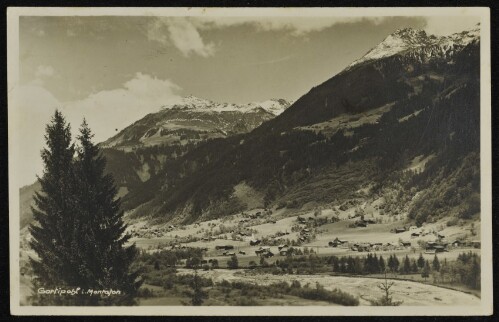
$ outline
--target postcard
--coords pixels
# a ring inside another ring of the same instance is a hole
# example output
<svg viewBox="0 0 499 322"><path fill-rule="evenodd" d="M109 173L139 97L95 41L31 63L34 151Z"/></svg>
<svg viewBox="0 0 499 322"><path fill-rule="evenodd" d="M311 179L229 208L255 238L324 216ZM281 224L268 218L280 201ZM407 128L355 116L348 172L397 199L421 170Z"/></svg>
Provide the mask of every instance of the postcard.
<svg viewBox="0 0 499 322"><path fill-rule="evenodd" d="M11 314L17 315L297 315L301 316L390 315L492 315L492 249L490 9L486 8L42 8L12 7L8 9L8 86Z"/></svg>

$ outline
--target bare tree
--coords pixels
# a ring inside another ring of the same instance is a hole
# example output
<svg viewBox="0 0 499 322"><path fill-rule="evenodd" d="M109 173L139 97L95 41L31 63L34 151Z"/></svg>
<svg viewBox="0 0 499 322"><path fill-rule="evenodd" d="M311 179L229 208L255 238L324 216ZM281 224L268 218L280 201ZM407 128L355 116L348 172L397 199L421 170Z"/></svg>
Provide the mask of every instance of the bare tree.
<svg viewBox="0 0 499 322"><path fill-rule="evenodd" d="M384 293L379 299L373 300L370 301L373 306L397 306L401 305L403 301L393 301L391 288L393 287L394 283L393 281L388 282L386 271L385 269L384 276L384 282L378 285L378 288Z"/></svg>

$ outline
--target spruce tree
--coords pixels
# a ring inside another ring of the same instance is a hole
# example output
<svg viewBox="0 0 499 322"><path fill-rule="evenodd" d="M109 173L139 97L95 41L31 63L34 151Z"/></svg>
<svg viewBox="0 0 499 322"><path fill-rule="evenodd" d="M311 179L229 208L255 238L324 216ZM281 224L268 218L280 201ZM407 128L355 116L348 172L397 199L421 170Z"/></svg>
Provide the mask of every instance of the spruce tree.
<svg viewBox="0 0 499 322"><path fill-rule="evenodd" d="M74 154L74 147L71 141L71 130L62 114L56 110L51 121L46 127L46 133L45 137L46 147L42 150L41 155L44 165L44 171L42 177L37 178L41 185L41 190L35 194L35 205L32 209L34 221L29 228L32 238L29 244L39 258L30 258L30 263L34 273L33 285L36 291L40 287L47 289L61 287L70 287L78 285L79 281L75 273L79 268L73 257L74 243L74 235L70 233L74 226L74 194L73 169L72 165ZM41 296L37 298L35 294L34 304L44 305L51 304L63 304L63 298L56 296Z"/></svg>
<svg viewBox="0 0 499 322"><path fill-rule="evenodd" d="M29 260L33 269L35 294L37 288L42 287L46 289L80 289L79 293L74 296L46 295L34 296L34 304L45 305L69 305L132 304L140 283L136 281L138 276L138 272L130 272L130 266L136 254L135 246L124 246L130 237L124 234L126 227L123 221L112 177L104 174L105 162L98 149L91 141L92 135L85 121L79 134L80 147L75 160L75 148L71 141L70 127L60 112L56 111L51 122L46 129L46 147L41 154L45 166L43 175L39 180L41 184L41 191L35 195L35 205L32 209L35 221L30 227L32 238L30 245L35 252L38 258ZM89 290L114 290L120 293L102 297L85 294Z"/></svg>
<svg viewBox="0 0 499 322"><path fill-rule="evenodd" d="M409 274L411 271L411 264L408 256L407 254L404 260L403 269L403 273L405 274Z"/></svg>
<svg viewBox="0 0 499 322"><path fill-rule="evenodd" d="M435 254L432 264L433 270L437 272L440 270L440 265L437 255Z"/></svg>
<svg viewBox="0 0 499 322"><path fill-rule="evenodd" d="M400 264L400 263L396 255L393 256L394 266L394 271L397 272L399 268Z"/></svg>
<svg viewBox="0 0 499 322"><path fill-rule="evenodd" d="M379 260L379 270L381 273L385 272L386 268L386 266L384 258L380 255Z"/></svg>
<svg viewBox="0 0 499 322"><path fill-rule="evenodd" d="M419 270L415 259L412 259L411 268L412 273L418 273Z"/></svg>
<svg viewBox="0 0 499 322"><path fill-rule="evenodd" d="M422 271L421 275L425 280L426 283L426 280L429 276L430 270L430 266L428 260L426 260Z"/></svg>
<svg viewBox="0 0 499 322"><path fill-rule="evenodd" d="M424 267L425 263L425 258L424 260L423 256L421 252L418 258L417 263L417 264L420 269L422 269Z"/></svg>
<svg viewBox="0 0 499 322"><path fill-rule="evenodd" d="M120 200L117 196L117 192L112 176L105 173L106 160L100 153L99 149L92 141L93 135L84 119L80 129L80 133L78 137L79 145L75 167L75 171L78 182L77 207L78 219L76 223L78 239L78 249L77 253L82 264L80 271L81 283L85 286L102 289L112 289L120 291L121 295L104 298L102 304L133 304L136 293L140 283L136 281L139 272L132 272L130 267L137 253L135 245L126 245L131 235L125 234L126 226L123 220L123 213L120 209Z"/></svg>

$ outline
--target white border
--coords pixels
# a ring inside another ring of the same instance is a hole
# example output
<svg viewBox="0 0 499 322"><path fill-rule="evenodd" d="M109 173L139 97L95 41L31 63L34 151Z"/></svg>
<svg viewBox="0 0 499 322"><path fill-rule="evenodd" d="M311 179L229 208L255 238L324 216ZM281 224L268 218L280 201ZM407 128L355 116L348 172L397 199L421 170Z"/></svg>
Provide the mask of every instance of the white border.
<svg viewBox="0 0 499 322"><path fill-rule="evenodd" d="M493 311L492 254L492 166L491 117L491 68L490 45L490 8L465 7L443 8L291 8L44 8L10 7L7 11L8 108L9 140L8 144L9 166L9 191L10 267L10 287L11 314L16 315L167 315L200 316L222 315L231 316L284 316L341 316L378 315L382 316L463 315L491 315ZM174 306L94 307L44 307L20 306L19 273L19 191L20 185L16 178L16 157L20 148L15 126L19 120L13 108L17 103L12 91L19 85L19 16L211 16L215 17L232 16L278 16L323 17L346 16L356 17L381 16L470 16L481 16L481 144L480 148L481 172L481 243L482 275L481 306L437 307L342 307L309 306L305 307L281 306L253 307L196 307Z"/></svg>

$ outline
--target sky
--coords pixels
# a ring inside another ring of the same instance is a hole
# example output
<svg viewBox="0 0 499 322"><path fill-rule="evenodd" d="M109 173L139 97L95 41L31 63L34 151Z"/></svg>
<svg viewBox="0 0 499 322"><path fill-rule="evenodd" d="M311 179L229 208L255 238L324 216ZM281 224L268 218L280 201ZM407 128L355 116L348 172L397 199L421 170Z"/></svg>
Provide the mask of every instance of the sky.
<svg viewBox="0 0 499 322"><path fill-rule="evenodd" d="M181 97L191 95L220 102L245 103L280 98L295 100L317 85L332 77L396 30L408 27L423 29L430 34L444 35L472 28L480 21L478 17L265 17L216 17L76 16L66 17L24 16L19 19L19 72L20 86L15 89L22 118L18 126L21 131L22 162L20 174L22 185L34 182L36 174L42 174L40 151L44 145L44 129L55 109L59 108L67 118L75 132L84 116L95 135L95 142L101 142L145 115L159 110L161 106L173 103Z"/></svg>

